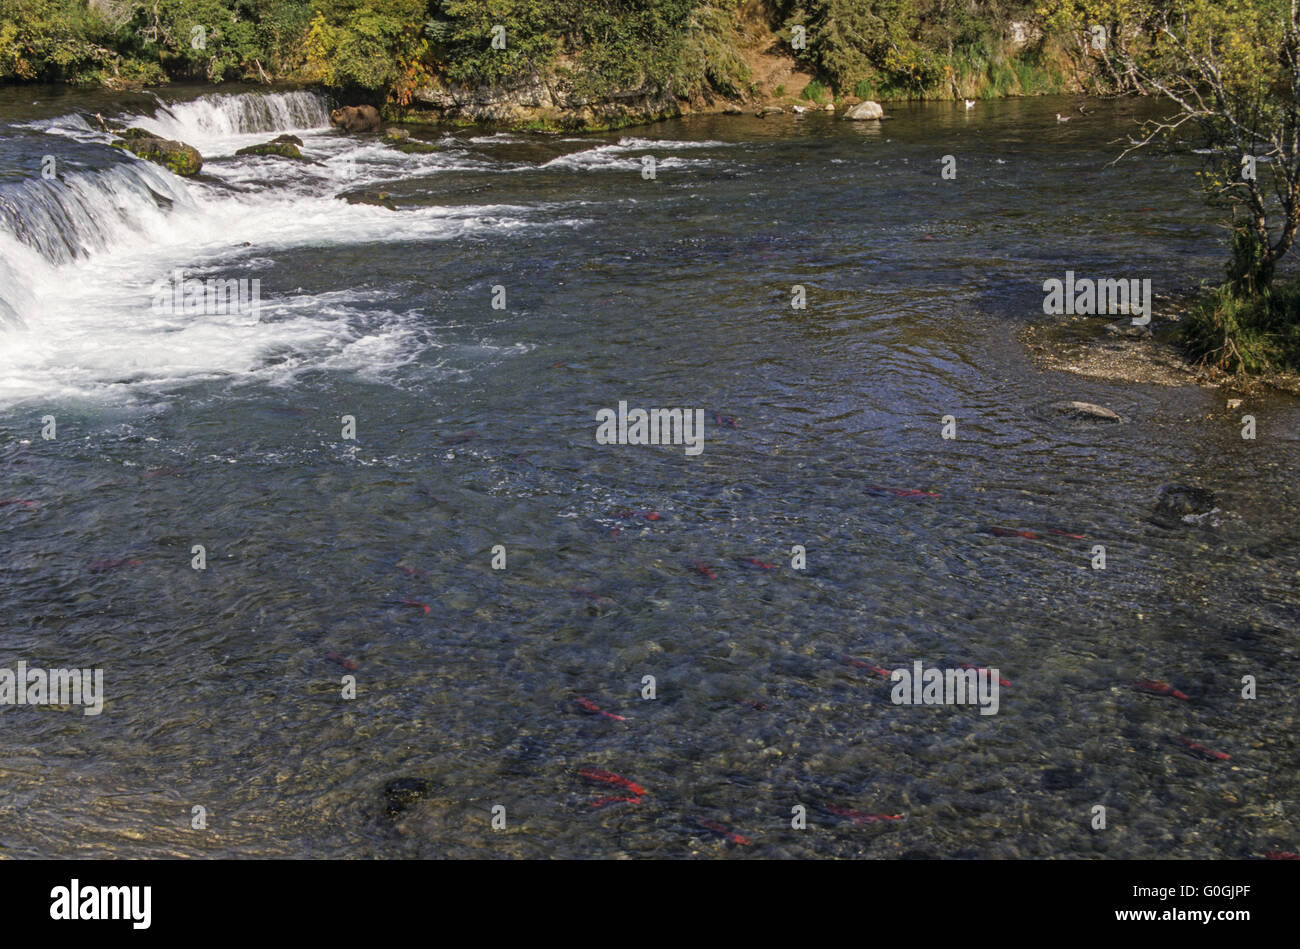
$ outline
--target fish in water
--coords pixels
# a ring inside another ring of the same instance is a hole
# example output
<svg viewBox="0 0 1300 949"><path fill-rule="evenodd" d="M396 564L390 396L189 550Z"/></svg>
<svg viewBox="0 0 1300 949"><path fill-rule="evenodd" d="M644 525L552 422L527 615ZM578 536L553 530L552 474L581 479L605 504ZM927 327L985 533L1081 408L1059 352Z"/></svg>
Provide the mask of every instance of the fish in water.
<svg viewBox="0 0 1300 949"><path fill-rule="evenodd" d="M875 485L866 485L867 490L877 493L887 493L902 498L939 498L939 494L918 489L903 489L891 488Z"/></svg>
<svg viewBox="0 0 1300 949"><path fill-rule="evenodd" d="M618 774L607 770L591 768L578 769L578 775L587 780L622 788L639 797L644 795L648 792L641 786Z"/></svg>
<svg viewBox="0 0 1300 949"><path fill-rule="evenodd" d="M715 412L711 414L716 425L727 427L734 429L738 428L737 420L735 417L723 415Z"/></svg>
<svg viewBox="0 0 1300 949"><path fill-rule="evenodd" d="M1042 536L1031 531L1017 530L993 526L988 528L988 532L994 536L999 537L1017 537L1029 539L1040 539Z"/></svg>
<svg viewBox="0 0 1300 949"><path fill-rule="evenodd" d="M430 606L422 602L409 599L404 599L401 601L402 605L414 607L421 609L424 615L429 615L430 611Z"/></svg>
<svg viewBox="0 0 1300 949"><path fill-rule="evenodd" d="M715 580L717 576L710 566L702 561L693 560L690 565L692 569L708 579Z"/></svg>
<svg viewBox="0 0 1300 949"><path fill-rule="evenodd" d="M981 672L992 672L986 667L981 667L970 664L962 663L959 668ZM1007 680L1000 677L998 678L999 684L1003 687L1011 687L1011 683Z"/></svg>
<svg viewBox="0 0 1300 949"><path fill-rule="evenodd" d="M634 517L640 517L648 521L655 522L663 519L663 515L659 512L653 510L637 511L629 509L622 509L610 512L610 516L622 519L630 519Z"/></svg>
<svg viewBox="0 0 1300 949"><path fill-rule="evenodd" d="M357 662L347 659L337 652L331 651L325 653L325 658L337 663L345 669L351 671L357 670L359 667Z"/></svg>
<svg viewBox="0 0 1300 949"><path fill-rule="evenodd" d="M0 508L11 506L15 506L29 509L37 507L39 503L35 500L21 499L0 499Z"/></svg>
<svg viewBox="0 0 1300 949"><path fill-rule="evenodd" d="M578 705L585 711L602 716L606 718L620 722L627 722L626 718L602 709L593 701L583 696L578 696L576 700Z"/></svg>
<svg viewBox="0 0 1300 949"><path fill-rule="evenodd" d="M415 578L427 578L429 575L428 571L422 569L398 564L397 569L408 576Z"/></svg>
<svg viewBox="0 0 1300 949"><path fill-rule="evenodd" d="M752 842L742 835L731 830L719 822L707 819L702 819L698 821L700 826L722 837L731 843L739 845L748 845Z"/></svg>
<svg viewBox="0 0 1300 949"><path fill-rule="evenodd" d="M753 557L740 558L740 564L764 570L769 570L778 569L778 565L773 563L765 562Z"/></svg>
<svg viewBox="0 0 1300 949"><path fill-rule="evenodd" d="M443 437L442 442L448 445L462 444L476 437L478 433L476 430L469 430L457 434Z"/></svg>
<svg viewBox="0 0 1300 949"><path fill-rule="evenodd" d="M1164 682L1155 680L1134 680L1131 685L1135 690L1152 694L1169 696L1186 701L1191 701L1187 695Z"/></svg>
<svg viewBox="0 0 1300 949"><path fill-rule="evenodd" d="M847 655L841 655L840 660L843 664L866 670L874 674L883 678L889 679L891 675L890 670L871 664L865 661L854 658Z"/></svg>
<svg viewBox="0 0 1300 949"><path fill-rule="evenodd" d="M1171 736L1172 741L1201 757L1212 760L1230 760L1231 756L1226 753L1214 750L1185 738L1175 736Z"/></svg>
<svg viewBox="0 0 1300 949"><path fill-rule="evenodd" d="M737 703L759 711L764 711L768 710L768 706L765 704L754 700L746 699L736 699Z"/></svg>
<svg viewBox="0 0 1300 949"><path fill-rule="evenodd" d="M860 811L831 804L827 804L826 809L831 813L836 816L852 820L855 825L860 826L864 823L874 823L886 821L900 821L905 819L905 815L899 814L891 815L880 813L873 813Z"/></svg>
<svg viewBox="0 0 1300 949"><path fill-rule="evenodd" d="M1086 539L1084 535L1067 531L1059 528L1049 528L1048 533L1059 536L1062 536L1074 539Z"/></svg>
<svg viewBox="0 0 1300 949"><path fill-rule="evenodd" d="M90 561L87 566L90 571L94 573L100 573L120 568L138 566L143 562L137 559L121 558L123 559L111 559Z"/></svg>
<svg viewBox="0 0 1300 949"><path fill-rule="evenodd" d="M1263 855L1265 859L1274 860L1300 860L1300 855L1294 852L1280 851L1265 851Z"/></svg>
<svg viewBox="0 0 1300 949"><path fill-rule="evenodd" d="M637 805L641 803L641 797L635 795L622 797L606 796L599 797L590 802L591 808L598 808L610 805L627 803Z"/></svg>
<svg viewBox="0 0 1300 949"><path fill-rule="evenodd" d="M143 474L143 478L151 480L162 477L176 475L181 473L181 469L174 467L159 467L146 470Z"/></svg>

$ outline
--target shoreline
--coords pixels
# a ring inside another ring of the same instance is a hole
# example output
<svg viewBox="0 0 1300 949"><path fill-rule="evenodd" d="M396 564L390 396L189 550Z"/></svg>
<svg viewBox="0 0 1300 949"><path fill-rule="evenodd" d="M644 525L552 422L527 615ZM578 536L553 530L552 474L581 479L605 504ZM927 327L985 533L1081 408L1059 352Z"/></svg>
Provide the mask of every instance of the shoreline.
<svg viewBox="0 0 1300 949"><path fill-rule="evenodd" d="M1037 318L1016 333L1016 338L1040 370L1051 370L1112 382L1153 384L1169 387L1197 386L1203 389L1223 391L1240 398L1282 394L1300 399L1300 374L1274 373L1251 375L1229 373L1193 363L1186 356L1178 340L1178 326L1184 315L1210 288L1189 288L1155 297L1157 308L1149 328L1126 327L1124 316L1117 321L1108 316L1056 316Z"/></svg>

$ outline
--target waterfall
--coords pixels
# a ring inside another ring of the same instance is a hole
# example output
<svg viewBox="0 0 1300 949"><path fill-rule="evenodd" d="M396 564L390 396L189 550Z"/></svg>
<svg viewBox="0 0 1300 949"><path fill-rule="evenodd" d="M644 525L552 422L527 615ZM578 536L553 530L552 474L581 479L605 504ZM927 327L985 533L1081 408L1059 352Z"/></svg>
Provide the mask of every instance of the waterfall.
<svg viewBox="0 0 1300 949"><path fill-rule="evenodd" d="M250 93L205 95L191 101L162 104L154 116L132 121L136 125L162 137L195 145L202 153L204 144L255 134L300 131L328 128L330 124L327 100L316 92L299 91L283 93Z"/></svg>

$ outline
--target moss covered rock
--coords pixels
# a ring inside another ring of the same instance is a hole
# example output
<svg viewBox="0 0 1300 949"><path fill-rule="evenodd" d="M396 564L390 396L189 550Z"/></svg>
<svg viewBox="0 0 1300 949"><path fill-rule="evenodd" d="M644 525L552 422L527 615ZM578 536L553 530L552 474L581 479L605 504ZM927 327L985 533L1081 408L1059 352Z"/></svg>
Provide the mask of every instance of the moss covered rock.
<svg viewBox="0 0 1300 949"><path fill-rule="evenodd" d="M268 142L243 148L237 150L235 155L254 155L304 160L299 148L303 141L295 136L285 134L278 137Z"/></svg>
<svg viewBox="0 0 1300 949"><path fill-rule="evenodd" d="M193 147L183 143L154 137L141 137L137 135L116 140L111 144L129 151L141 158L163 166L178 175L187 177L197 175L202 168L203 160L199 152ZM140 132L129 128L126 132Z"/></svg>

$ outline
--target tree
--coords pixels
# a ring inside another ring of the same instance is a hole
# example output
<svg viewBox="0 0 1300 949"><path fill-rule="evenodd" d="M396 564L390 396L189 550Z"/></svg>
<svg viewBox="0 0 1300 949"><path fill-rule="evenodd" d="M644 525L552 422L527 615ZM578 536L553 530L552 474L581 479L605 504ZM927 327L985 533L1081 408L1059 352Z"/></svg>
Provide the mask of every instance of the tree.
<svg viewBox="0 0 1300 949"><path fill-rule="evenodd" d="M1232 233L1229 275L1234 292L1251 297L1268 289L1278 263L1294 246L1300 221L1300 0L1111 0L1095 3L1074 1L1057 6L1056 16L1074 22L1091 54L1107 63L1113 75L1161 96L1178 108L1168 118L1146 122L1123 155L1160 141L1191 145L1208 158L1201 173L1207 198L1225 210ZM1108 26L1098 42L1093 41L1095 26Z"/></svg>

